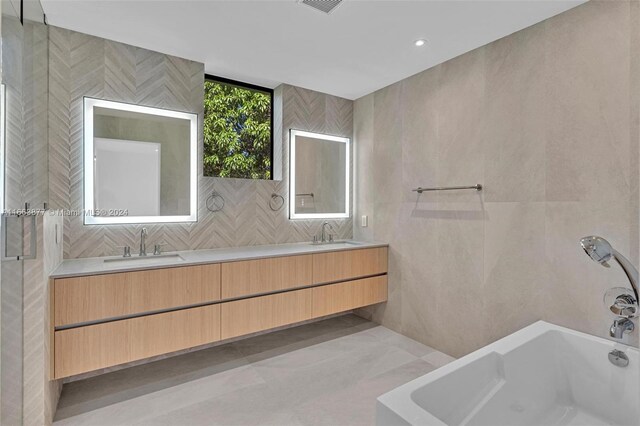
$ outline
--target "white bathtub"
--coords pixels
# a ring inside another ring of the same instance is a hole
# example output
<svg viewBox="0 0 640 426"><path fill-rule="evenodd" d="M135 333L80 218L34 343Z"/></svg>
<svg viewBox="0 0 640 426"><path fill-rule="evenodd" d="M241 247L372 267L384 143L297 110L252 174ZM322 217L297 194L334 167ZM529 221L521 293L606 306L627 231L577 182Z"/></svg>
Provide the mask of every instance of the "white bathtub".
<svg viewBox="0 0 640 426"><path fill-rule="evenodd" d="M488 426L549 425L638 425L640 417L639 398L639 358L638 349L540 321L379 397L377 403L377 424L381 426L392 425L482 425ZM629 365L623 368L612 365L607 354L614 349L622 350L629 357Z"/></svg>

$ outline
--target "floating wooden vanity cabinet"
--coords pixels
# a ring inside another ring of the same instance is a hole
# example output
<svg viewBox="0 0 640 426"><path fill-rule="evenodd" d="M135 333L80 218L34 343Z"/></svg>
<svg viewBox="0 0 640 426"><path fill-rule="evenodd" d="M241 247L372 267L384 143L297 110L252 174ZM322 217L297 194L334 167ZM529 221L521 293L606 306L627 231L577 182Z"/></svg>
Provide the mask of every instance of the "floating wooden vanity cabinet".
<svg viewBox="0 0 640 426"><path fill-rule="evenodd" d="M387 300L387 275L382 275L358 280L320 286L312 288L313 293L312 297L313 301L312 316L315 318L346 311L369 305L383 302Z"/></svg>
<svg viewBox="0 0 640 426"><path fill-rule="evenodd" d="M170 312L62 330L55 332L55 377L60 378L175 351L201 345L220 340L220 306L216 304L195 308L179 310Z"/></svg>
<svg viewBox="0 0 640 426"><path fill-rule="evenodd" d="M313 256L313 283L317 284L341 281L356 278L370 276L387 273L388 263L387 247L377 247L373 248L344 251L338 251L315 254Z"/></svg>
<svg viewBox="0 0 640 426"><path fill-rule="evenodd" d="M222 299L230 299L250 295L273 292L288 289L307 286L312 284L312 255L300 255L243 261L222 263Z"/></svg>
<svg viewBox="0 0 640 426"><path fill-rule="evenodd" d="M220 300L220 264L209 264L195 266L155 269L143 271L116 273L56 279L54 286L54 325L57 327L127 316L145 312L158 311L212 302Z"/></svg>
<svg viewBox="0 0 640 426"><path fill-rule="evenodd" d="M206 263L190 266L169 266L133 272L112 272L81 276L52 276L52 310L53 378L61 378L279 327L387 301L387 246L376 246L314 253L293 253L289 255Z"/></svg>
<svg viewBox="0 0 640 426"><path fill-rule="evenodd" d="M312 289L304 289L263 296L244 299L221 304L221 338L225 339L244 335L307 320L312 319Z"/></svg>

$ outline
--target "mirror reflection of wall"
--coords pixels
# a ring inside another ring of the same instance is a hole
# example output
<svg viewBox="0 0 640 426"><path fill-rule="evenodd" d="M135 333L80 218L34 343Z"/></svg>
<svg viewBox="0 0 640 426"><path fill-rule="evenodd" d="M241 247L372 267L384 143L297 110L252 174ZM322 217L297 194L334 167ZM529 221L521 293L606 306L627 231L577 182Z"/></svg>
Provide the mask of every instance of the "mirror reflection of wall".
<svg viewBox="0 0 640 426"><path fill-rule="evenodd" d="M344 167L346 156L346 144L306 137L298 137L296 149L296 182L297 186L296 203L296 212L303 213L327 213L344 211L345 199L345 172Z"/></svg>
<svg viewBox="0 0 640 426"><path fill-rule="evenodd" d="M94 138L102 140L96 147L96 209L129 209L129 214L135 216L160 215L189 215L189 122L185 120L132 112L124 112L111 109L96 107L94 111ZM101 155L108 162L100 167ZM103 195L106 190L114 192L107 198ZM129 185L128 191L122 191L123 185Z"/></svg>
<svg viewBox="0 0 640 426"><path fill-rule="evenodd" d="M95 138L95 169L94 192L95 205L97 210L126 210L131 216L156 216L161 214L161 144L157 143L115 139ZM128 188L124 192L121 188Z"/></svg>
<svg viewBox="0 0 640 426"><path fill-rule="evenodd" d="M100 218L90 217L84 221L89 224L100 223L134 223L196 221L196 189L197 173L195 163L196 149L197 117L193 114L151 108L94 99L85 98L85 121L90 115L90 120L85 122L85 151L90 157L85 157L85 209L97 211Z"/></svg>
<svg viewBox="0 0 640 426"><path fill-rule="evenodd" d="M323 218L348 217L349 177L349 138L344 138L291 130L292 158L292 193L291 218Z"/></svg>

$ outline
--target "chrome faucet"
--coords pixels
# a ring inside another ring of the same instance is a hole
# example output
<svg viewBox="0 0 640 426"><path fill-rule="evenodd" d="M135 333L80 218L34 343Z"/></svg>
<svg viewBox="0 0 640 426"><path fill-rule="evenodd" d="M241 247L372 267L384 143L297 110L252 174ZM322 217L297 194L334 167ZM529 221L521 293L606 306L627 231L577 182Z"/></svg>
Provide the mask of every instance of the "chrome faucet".
<svg viewBox="0 0 640 426"><path fill-rule="evenodd" d="M617 318L613 323L610 329L610 337L617 339L622 339L624 334L625 333L629 333L633 331L635 327L633 322L629 319L625 318Z"/></svg>
<svg viewBox="0 0 640 426"><path fill-rule="evenodd" d="M328 226L331 231L333 231L333 228L329 222L325 221L322 225L321 234L321 242L327 242L326 235L326 227ZM334 240L332 234L328 234L330 235L330 241Z"/></svg>
<svg viewBox="0 0 640 426"><path fill-rule="evenodd" d="M640 300L638 283L639 279L639 275L638 271L629 260L620 253L614 249L608 241L601 237L595 236L590 236L580 239L581 246L590 258L605 267L609 268L610 266L608 262L612 259L616 261L622 268L629 281L634 293L636 302Z"/></svg>
<svg viewBox="0 0 640 426"><path fill-rule="evenodd" d="M146 243L147 229L143 227L141 231L140 250L139 255L141 256L145 256L147 255L146 250Z"/></svg>

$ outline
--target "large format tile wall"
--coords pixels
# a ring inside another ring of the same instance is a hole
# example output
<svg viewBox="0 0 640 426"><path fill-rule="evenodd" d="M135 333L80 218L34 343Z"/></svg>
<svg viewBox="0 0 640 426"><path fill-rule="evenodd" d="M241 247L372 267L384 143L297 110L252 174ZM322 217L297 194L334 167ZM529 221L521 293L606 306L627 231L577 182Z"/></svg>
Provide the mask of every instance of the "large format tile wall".
<svg viewBox="0 0 640 426"><path fill-rule="evenodd" d="M82 98L87 96L193 112L203 118L204 68L202 64L56 27L50 27L49 124L49 196L52 209L82 210L82 129L83 123ZM289 221L287 203L277 212L268 207L273 193L280 194L288 201L288 129L293 128L352 137L352 101L304 89L283 85L276 90L275 131L275 157L281 164L274 181L209 178L202 176L201 154L203 134L199 133L199 199L198 222L193 224L177 224L147 225L150 243L166 242L169 250L197 249L290 242L310 241L323 221ZM65 220L64 258L72 258L120 254L122 245L137 246L141 225L85 226L81 217L67 216ZM225 198L225 207L220 213L210 213L206 207L206 199L214 190ZM332 221L339 238L349 238L353 234L351 219Z"/></svg>
<svg viewBox="0 0 640 426"><path fill-rule="evenodd" d="M621 252L638 259L638 47L638 3L634 1L593 1L399 82L356 101L354 110L356 157L356 215L369 214L373 219L369 228L354 227L355 236L390 242L390 302L363 313L384 325L446 353L458 357L540 319L607 338L612 319L601 300L608 287L624 286L628 281L616 264L607 270L587 258L578 244L581 237L593 234L604 236ZM467 191L416 194L410 190L418 186L472 185L478 183L486 185L483 192Z"/></svg>

